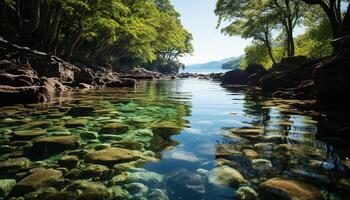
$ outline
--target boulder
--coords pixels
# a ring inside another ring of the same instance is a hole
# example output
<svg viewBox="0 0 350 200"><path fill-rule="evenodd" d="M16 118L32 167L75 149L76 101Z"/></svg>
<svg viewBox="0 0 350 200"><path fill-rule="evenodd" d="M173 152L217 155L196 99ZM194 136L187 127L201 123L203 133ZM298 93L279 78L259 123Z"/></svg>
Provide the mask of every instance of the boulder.
<svg viewBox="0 0 350 200"><path fill-rule="evenodd" d="M67 155L60 157L58 161L59 165L65 167L69 168L73 168L77 166L79 162L79 158L77 156L73 155Z"/></svg>
<svg viewBox="0 0 350 200"><path fill-rule="evenodd" d="M34 138L35 137L42 136L47 134L47 131L43 129L39 129L35 130L28 130L18 131L14 131L14 133L13 133L15 138L17 139L21 139L25 140Z"/></svg>
<svg viewBox="0 0 350 200"><path fill-rule="evenodd" d="M234 199L241 200L258 200L258 195L256 191L252 188L247 186L242 186L244 187L240 187L236 192L235 195L236 198Z"/></svg>
<svg viewBox="0 0 350 200"><path fill-rule="evenodd" d="M82 176L85 178L97 177L101 177L101 178L109 174L110 172L109 168L103 165L93 164L89 164L82 172Z"/></svg>
<svg viewBox="0 0 350 200"><path fill-rule="evenodd" d="M95 109L93 108L95 107L83 106L77 106L79 107L74 107L69 109L69 110L66 114L73 117L87 116L91 116L93 113Z"/></svg>
<svg viewBox="0 0 350 200"><path fill-rule="evenodd" d="M247 84L249 75L244 71L240 69L234 69L236 70L229 71L222 75L221 80L222 84L225 85L243 85Z"/></svg>
<svg viewBox="0 0 350 200"><path fill-rule="evenodd" d="M11 192L11 196L20 196L27 193L37 190L47 185L55 182L60 178L62 177L62 172L57 170L51 169L41 169L30 175L25 177L16 184Z"/></svg>
<svg viewBox="0 0 350 200"><path fill-rule="evenodd" d="M237 170L227 166L221 166L213 169L209 172L208 181L212 184L222 186L236 186L240 184L248 182L246 180L241 173L237 171Z"/></svg>
<svg viewBox="0 0 350 200"><path fill-rule="evenodd" d="M76 148L80 146L80 137L76 136L50 136L48 137L42 137L34 139L32 148L31 149L31 153L33 153L33 155L42 156L46 156L61 152L65 150L75 149Z"/></svg>
<svg viewBox="0 0 350 200"><path fill-rule="evenodd" d="M77 84L82 83L92 85L96 85L95 80L94 82L95 75L94 77L94 72L89 68L83 68L81 69L75 73L74 80L75 83Z"/></svg>
<svg viewBox="0 0 350 200"><path fill-rule="evenodd" d="M86 162L91 163L106 165L111 165L123 162L133 161L142 157L142 153L138 151L133 150L129 150L115 147L111 147L106 149L95 151L97 150L91 150L86 156Z"/></svg>
<svg viewBox="0 0 350 200"><path fill-rule="evenodd" d="M29 166L31 163L29 159L27 158L22 157L20 158L15 158L2 161L0 161L0 170L3 174L5 172L16 171Z"/></svg>
<svg viewBox="0 0 350 200"><path fill-rule="evenodd" d="M315 200L322 199L321 193L320 192L317 188L313 186L300 181L282 178L272 178L260 184L259 189L259 195L262 200L266 199L273 200Z"/></svg>

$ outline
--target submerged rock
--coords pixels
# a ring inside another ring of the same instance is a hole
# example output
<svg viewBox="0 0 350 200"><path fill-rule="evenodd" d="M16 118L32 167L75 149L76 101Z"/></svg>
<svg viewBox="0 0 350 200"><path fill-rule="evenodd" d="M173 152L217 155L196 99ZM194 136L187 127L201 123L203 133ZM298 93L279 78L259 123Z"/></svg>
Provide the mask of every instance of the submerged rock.
<svg viewBox="0 0 350 200"><path fill-rule="evenodd" d="M70 128L83 127L89 122L85 119L71 119L69 120L65 123L65 127Z"/></svg>
<svg viewBox="0 0 350 200"><path fill-rule="evenodd" d="M317 188L313 186L300 181L287 179L283 178L272 178L260 184L259 189L259 194L262 200L266 199L293 200L317 200L322 198L320 191Z"/></svg>
<svg viewBox="0 0 350 200"><path fill-rule="evenodd" d="M260 170L264 170L272 168L272 164L271 161L264 159L256 159L252 160L252 167L255 169Z"/></svg>
<svg viewBox="0 0 350 200"><path fill-rule="evenodd" d="M30 175L26 177L21 180L16 184L11 192L12 197L13 196L20 196L27 193L37 190L48 184L56 182L61 176L62 178L62 172L57 170L49 169L41 169Z"/></svg>
<svg viewBox="0 0 350 200"><path fill-rule="evenodd" d="M85 168L82 172L82 176L86 178L96 177L100 177L102 178L107 175L110 171L109 168L103 165L93 164L91 164Z"/></svg>
<svg viewBox="0 0 350 200"><path fill-rule="evenodd" d="M244 156L248 157L250 159L254 159L258 157L259 156L257 152L251 149L244 149L243 152Z"/></svg>
<svg viewBox="0 0 350 200"><path fill-rule="evenodd" d="M58 161L58 163L62 166L69 168L73 168L77 166L79 162L79 158L77 156L73 155L67 155L60 157Z"/></svg>
<svg viewBox="0 0 350 200"><path fill-rule="evenodd" d="M78 198L80 200L93 200L104 199L108 199L111 195L110 191L102 184L89 181L85 180L77 180L67 187L66 191L75 191L73 192L79 191L81 192Z"/></svg>
<svg viewBox="0 0 350 200"><path fill-rule="evenodd" d="M86 162L98 164L107 165L111 165L123 162L126 162L138 159L139 158L143 157L142 153L138 151L133 150L129 150L115 147L111 147L106 149L95 151L97 150L91 150L86 156Z"/></svg>
<svg viewBox="0 0 350 200"><path fill-rule="evenodd" d="M99 132L102 134L122 134L128 131L129 129L130 128L126 125L118 123L111 123L106 125L105 125L101 128Z"/></svg>
<svg viewBox="0 0 350 200"><path fill-rule="evenodd" d="M241 173L237 171L237 170L227 166L221 166L213 169L209 172L208 180L210 184L225 186L232 186L230 185L236 186L240 184L245 183L247 182Z"/></svg>
<svg viewBox="0 0 350 200"><path fill-rule="evenodd" d="M15 185L16 185L16 180L12 179L0 179L0 198L3 198L7 196Z"/></svg>
<svg viewBox="0 0 350 200"><path fill-rule="evenodd" d="M43 137L35 139L34 140L33 145L30 152L34 153L39 156L45 156L61 152L62 151L67 150L74 149L80 146L80 137L76 136L52 136L48 137Z"/></svg>
<svg viewBox="0 0 350 200"><path fill-rule="evenodd" d="M1 161L0 162L0 171L3 172L16 171L21 169L30 165L31 162L30 161L28 158L20 157L22 158L17 158Z"/></svg>
<svg viewBox="0 0 350 200"><path fill-rule="evenodd" d="M87 116L88 116L92 115L95 109L93 107L89 107L85 106L86 107L74 107L70 109L67 113L67 115L74 117Z"/></svg>
<svg viewBox="0 0 350 200"><path fill-rule="evenodd" d="M240 187L236 192L235 196L237 200L256 200L258 199L258 195L256 191L253 188L246 186L242 187Z"/></svg>
<svg viewBox="0 0 350 200"><path fill-rule="evenodd" d="M21 139L25 140L27 139L31 139L35 137L42 136L47 134L47 132L48 131L40 129L42 130L28 130L18 131L14 131L14 135L16 139Z"/></svg>

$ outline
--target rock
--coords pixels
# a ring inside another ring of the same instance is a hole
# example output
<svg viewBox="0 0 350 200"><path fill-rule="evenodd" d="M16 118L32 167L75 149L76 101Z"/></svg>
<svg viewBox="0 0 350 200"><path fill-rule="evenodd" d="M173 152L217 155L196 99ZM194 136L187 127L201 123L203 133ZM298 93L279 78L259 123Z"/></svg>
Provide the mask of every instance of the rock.
<svg viewBox="0 0 350 200"><path fill-rule="evenodd" d="M348 102L349 96L346 91L348 91L348 87L350 84L350 61L348 55L336 55L322 63L319 64L314 70L312 75L314 80L317 98L323 101L329 101Z"/></svg>
<svg viewBox="0 0 350 200"><path fill-rule="evenodd" d="M259 196L263 199L271 199L288 200L292 200L296 199L301 200L313 200L322 199L322 197L320 191L315 187L307 184L300 181L287 179L283 178L272 178L260 184L259 189Z"/></svg>
<svg viewBox="0 0 350 200"><path fill-rule="evenodd" d="M135 87L137 82L135 81L137 80L131 79L118 79L120 80L116 80L106 83L105 85L108 87Z"/></svg>
<svg viewBox="0 0 350 200"><path fill-rule="evenodd" d="M80 146L80 137L76 136L52 136L48 137L43 137L34 139L32 149L31 147L31 152L34 153L39 156L45 156L61 152L65 150L69 150L74 149Z"/></svg>
<svg viewBox="0 0 350 200"><path fill-rule="evenodd" d="M125 149L136 150L143 151L144 149L144 144L140 142L134 141L119 141L115 142L111 145L114 147L127 148Z"/></svg>
<svg viewBox="0 0 350 200"><path fill-rule="evenodd" d="M74 107L69 110L66 114L73 117L90 116L92 115L95 109L92 107L82 106L80 107Z"/></svg>
<svg viewBox="0 0 350 200"><path fill-rule="evenodd" d="M138 151L133 150L129 150L115 147L111 147L102 150L98 150L98 151L94 150L90 151L86 156L86 162L98 164L107 165L113 165L118 163L132 161L140 158L143 157L142 153Z"/></svg>
<svg viewBox="0 0 350 200"><path fill-rule="evenodd" d="M266 170L272 168L272 164L271 161L264 159L256 159L252 160L252 166L254 169L261 170Z"/></svg>
<svg viewBox="0 0 350 200"><path fill-rule="evenodd" d="M350 160L343 160L343 162L345 166L347 169L348 170L350 171Z"/></svg>
<svg viewBox="0 0 350 200"><path fill-rule="evenodd" d="M82 180L76 180L78 181L74 181L71 185L68 186L66 190L68 191L72 191L76 192L77 191L81 191L81 193L78 198L77 200L91 200L108 199L111 195L111 193L109 191L103 184L91 182L92 181Z"/></svg>
<svg viewBox="0 0 350 200"><path fill-rule="evenodd" d="M86 168L82 170L82 176L86 178L96 177L100 177L102 178L109 174L110 171L109 168L103 165L93 164L91 164L86 167Z"/></svg>
<svg viewBox="0 0 350 200"><path fill-rule="evenodd" d="M88 122L86 119L71 119L65 122L65 127L70 128L84 127Z"/></svg>
<svg viewBox="0 0 350 200"><path fill-rule="evenodd" d="M81 133L80 131L80 136L85 139L93 139L91 140L96 139L98 138L98 133L93 131L82 131Z"/></svg>
<svg viewBox="0 0 350 200"><path fill-rule="evenodd" d="M172 135L179 134L182 127L173 122L172 122L164 121L166 122L161 122L157 124L151 125L151 127L153 134L157 135L165 139L169 139Z"/></svg>
<svg viewBox="0 0 350 200"><path fill-rule="evenodd" d="M244 71L240 69L237 69L227 72L221 77L221 81L223 85L245 85L247 83L248 79L248 74Z"/></svg>
<svg viewBox="0 0 350 200"><path fill-rule="evenodd" d="M253 146L258 150L263 151L271 151L276 149L279 147L276 144L272 143L258 143Z"/></svg>
<svg viewBox="0 0 350 200"><path fill-rule="evenodd" d="M162 190L158 189L154 189L154 191L153 189L151 193L150 191L150 193L147 197L148 199L157 200L169 200L168 195Z"/></svg>
<svg viewBox="0 0 350 200"><path fill-rule="evenodd" d="M167 187L168 192L172 194L175 197L183 197L195 199L200 199L202 198L205 191L204 185L201 176L198 175L187 170L182 168L171 172L165 176L165 180Z"/></svg>
<svg viewBox="0 0 350 200"><path fill-rule="evenodd" d="M242 187L241 187L236 191L235 196L236 198L234 199L241 200L258 200L258 195L255 190L250 187L246 186Z"/></svg>
<svg viewBox="0 0 350 200"><path fill-rule="evenodd" d="M68 191L44 191L37 195L36 200L73 200L77 199L78 194L74 192Z"/></svg>
<svg viewBox="0 0 350 200"><path fill-rule="evenodd" d="M27 193L37 190L47 185L48 184L56 182L58 179L62 177L62 172L57 170L49 169L42 169L28 176L27 176L21 180L16 184L11 192L11 196L20 196Z"/></svg>
<svg viewBox="0 0 350 200"><path fill-rule="evenodd" d="M74 80L74 82L78 84L80 83L92 85L96 85L95 80L94 82L95 75L94 77L94 72L89 68L83 68L79 70L81 71L77 71L77 73L75 73Z"/></svg>
<svg viewBox="0 0 350 200"><path fill-rule="evenodd" d="M111 190L113 199L118 200L128 199L130 195L128 192L129 191L124 190L121 186L115 186L108 188Z"/></svg>
<svg viewBox="0 0 350 200"><path fill-rule="evenodd" d="M146 196L148 192L148 187L145 185L141 183L129 183L131 184L127 184L123 186L131 195L133 198L137 199L141 199L141 198Z"/></svg>
<svg viewBox="0 0 350 200"><path fill-rule="evenodd" d="M47 134L47 131L42 129L40 130L28 130L18 131L14 131L14 133L13 133L16 139L21 139L26 140L31 139L35 137L42 136Z"/></svg>
<svg viewBox="0 0 350 200"><path fill-rule="evenodd" d="M232 186L230 185L236 186L240 184L245 183L247 182L241 173L234 169L227 166L222 166L212 169L209 173L208 180L210 184L225 186Z"/></svg>
<svg viewBox="0 0 350 200"><path fill-rule="evenodd" d="M79 83L78 86L80 89L93 89L94 87L94 86L87 84L83 83Z"/></svg>
<svg viewBox="0 0 350 200"><path fill-rule="evenodd" d="M244 156L248 157L250 159L254 159L258 157L259 156L257 152L251 149L244 149L243 152Z"/></svg>
<svg viewBox="0 0 350 200"><path fill-rule="evenodd" d="M104 134L122 134L128 131L129 129L130 128L126 125L118 123L111 123L106 125L105 125L100 129L99 133Z"/></svg>
<svg viewBox="0 0 350 200"><path fill-rule="evenodd" d="M77 156L71 155L66 155L61 157L60 157L58 161L59 165L64 166L62 167L73 168L77 166L79 162L79 158Z"/></svg>
<svg viewBox="0 0 350 200"><path fill-rule="evenodd" d="M9 194L12 189L16 184L16 180L12 179L0 179L0 198L4 198Z"/></svg>
<svg viewBox="0 0 350 200"><path fill-rule="evenodd" d="M16 171L29 166L31 163L29 159L22 157L23 158L18 158L10 159L2 161L0 161L0 171L4 173L4 172L15 171Z"/></svg>
<svg viewBox="0 0 350 200"><path fill-rule="evenodd" d="M28 122L28 123L21 125L21 127L26 129L35 128L46 128L52 125L52 122L45 120L38 120L36 121Z"/></svg>

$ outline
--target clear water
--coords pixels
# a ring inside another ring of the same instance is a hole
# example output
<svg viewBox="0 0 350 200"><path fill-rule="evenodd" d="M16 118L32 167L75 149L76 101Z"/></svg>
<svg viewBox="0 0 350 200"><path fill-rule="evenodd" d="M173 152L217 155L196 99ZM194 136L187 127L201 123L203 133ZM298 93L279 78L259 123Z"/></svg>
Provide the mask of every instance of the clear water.
<svg viewBox="0 0 350 200"><path fill-rule="evenodd" d="M296 106L311 103L307 101L272 99L260 93L241 91L230 91L221 87L218 83L205 80L187 79L181 80L142 82L139 88L131 89L101 89L72 92L53 104L4 107L0 109L0 158L3 162L20 157L27 157L31 162L24 167L0 168L0 179L15 179L19 185L22 179L34 173L31 169L39 167L58 169L64 172L62 177L57 180L60 184L43 184L31 190L29 194L20 194L12 191L11 196L22 196L28 199L42 195L45 186L57 188L52 193L72 191L77 197L87 192L81 187L73 191L71 184L84 180L91 184L97 184L109 194L101 199L157 199L237 199L237 189L248 186L259 194L259 185L270 178L281 177L300 181L316 187L325 199L348 199L347 193L349 178L346 174L339 158L332 147L316 139L317 123L314 118L319 112L298 110ZM95 161L88 160L86 155L90 152L107 150L116 147L132 150L133 154L142 155L143 159L135 158L106 164L110 171L108 175L68 176L73 170L57 162L64 155L78 155L80 163L72 169L83 171ZM66 136L74 135L81 136L80 147L49 153L49 146L42 154L33 153L33 141L38 140L33 136L19 137L18 133L30 130L46 130L46 134L37 137ZM238 171L246 181L240 184L226 183L215 169L223 169L219 166L227 166ZM108 134L100 131L104 126L113 122L129 126L128 132L115 132ZM71 123L76 119L84 120L74 125ZM85 132L93 133L93 137L86 137Z"/></svg>

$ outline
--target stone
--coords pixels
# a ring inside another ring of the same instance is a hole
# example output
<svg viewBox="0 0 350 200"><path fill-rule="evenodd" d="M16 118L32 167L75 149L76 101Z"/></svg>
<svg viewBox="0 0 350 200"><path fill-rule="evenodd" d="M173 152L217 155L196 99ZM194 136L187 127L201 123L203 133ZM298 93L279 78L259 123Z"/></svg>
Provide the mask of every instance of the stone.
<svg viewBox="0 0 350 200"><path fill-rule="evenodd" d="M296 200L315 200L322 199L321 193L320 192L317 188L313 186L300 181L283 178L277 178L279 177L275 178L269 179L268 180L260 184L259 189L259 196L263 199Z"/></svg>
<svg viewBox="0 0 350 200"><path fill-rule="evenodd" d="M81 138L86 139L93 139L91 140L96 139L98 138L98 133L93 131L81 131L80 134Z"/></svg>
<svg viewBox="0 0 350 200"><path fill-rule="evenodd" d="M34 139L32 149L31 147L31 152L34 153L39 156L45 156L50 155L61 152L65 150L69 150L74 149L80 146L80 137L76 136L51 136L49 137L42 137Z"/></svg>
<svg viewBox="0 0 350 200"><path fill-rule="evenodd" d="M125 148L127 149L143 151L144 149L144 144L140 142L134 141L118 141L111 144L113 145L111 146L116 147Z"/></svg>
<svg viewBox="0 0 350 200"><path fill-rule="evenodd" d="M22 158L7 159L9 160L0 161L0 170L2 173L12 171L16 171L29 166L31 163L29 159L28 158L20 157Z"/></svg>
<svg viewBox="0 0 350 200"><path fill-rule="evenodd" d="M42 169L28 176L27 176L21 180L16 184L11 192L12 196L20 196L27 193L37 190L47 185L48 184L56 182L58 179L62 177L62 172L57 170L51 169Z"/></svg>
<svg viewBox="0 0 350 200"><path fill-rule="evenodd" d="M142 153L138 151L133 150L129 150L115 147L111 147L106 149L95 151L97 150L91 150L86 156L86 162L91 163L106 165L113 165L118 163L132 161L143 157Z"/></svg>
<svg viewBox="0 0 350 200"><path fill-rule="evenodd" d="M222 186L236 186L240 184L245 183L247 182L241 173L237 171L237 170L227 166L221 166L213 169L209 172L208 181L212 184Z"/></svg>
<svg viewBox="0 0 350 200"><path fill-rule="evenodd" d="M248 157L250 159L254 159L258 157L259 156L257 152L251 149L244 149L243 152L244 156Z"/></svg>
<svg viewBox="0 0 350 200"><path fill-rule="evenodd" d="M264 159L256 159L252 160L252 166L254 169L261 170L266 170L272 168L272 164L271 161Z"/></svg>
<svg viewBox="0 0 350 200"><path fill-rule="evenodd" d="M221 80L222 84L225 85L236 85L234 84L241 85L245 85L247 83L248 79L248 74L244 71L240 69L234 69L236 70L229 71L222 75Z"/></svg>
<svg viewBox="0 0 350 200"><path fill-rule="evenodd" d="M242 186L244 187L241 187L236 191L235 196L236 198L234 199L241 200L258 200L258 195L256 191L250 187L246 186Z"/></svg>
<svg viewBox="0 0 350 200"><path fill-rule="evenodd" d="M120 186L114 186L109 188L112 194L113 199L118 200L128 199L129 195L130 196L129 192L125 190Z"/></svg>
<svg viewBox="0 0 350 200"><path fill-rule="evenodd" d="M169 138L173 135L178 134L180 133L181 127L176 124L177 123L172 122L164 121L166 122L161 122L157 124L151 125L151 127L153 134L157 135L165 139L167 139Z"/></svg>
<svg viewBox="0 0 350 200"><path fill-rule="evenodd" d="M147 197L148 199L157 200L169 200L168 195L163 190L159 189L154 189L154 191L153 189Z"/></svg>
<svg viewBox="0 0 350 200"><path fill-rule="evenodd" d="M88 121L85 119L71 119L65 122L65 127L70 128L84 127L87 123Z"/></svg>
<svg viewBox="0 0 350 200"><path fill-rule="evenodd" d="M61 157L60 157L58 161L59 165L64 166L62 167L73 168L77 166L79 162L79 158L77 156L73 155L66 155Z"/></svg>
<svg viewBox="0 0 350 200"><path fill-rule="evenodd" d="M4 198L9 194L12 189L16 184L16 180L12 179L0 179L0 198Z"/></svg>
<svg viewBox="0 0 350 200"><path fill-rule="evenodd" d="M69 110L66 114L73 117L90 116L92 115L95 109L92 107L85 106L82 106L78 107L74 107Z"/></svg>
<svg viewBox="0 0 350 200"><path fill-rule="evenodd" d="M127 184L123 186L132 196L136 197L136 199L138 199L144 196L148 193L148 187L145 185L141 183L131 183Z"/></svg>
<svg viewBox="0 0 350 200"><path fill-rule="evenodd" d="M93 73L92 69L88 68L83 68L81 69L76 74L75 72L74 78L74 82L77 83L81 83L85 84L96 85L96 83L94 81L94 71Z"/></svg>
<svg viewBox="0 0 350 200"><path fill-rule="evenodd" d="M74 181L71 185L68 186L66 190L69 191L74 191L72 192L80 191L80 194L77 200L91 200L106 199L110 198L111 194L110 192L103 184L91 182L92 181L82 180L76 180L78 181Z"/></svg>
<svg viewBox="0 0 350 200"><path fill-rule="evenodd" d="M126 125L118 123L110 123L105 125L100 129L99 133L104 134L121 134L126 133L129 129L130 128Z"/></svg>
<svg viewBox="0 0 350 200"><path fill-rule="evenodd" d="M35 128L46 128L52 125L52 122L45 120L39 120L35 121L29 122L20 126L24 128L26 129Z"/></svg>
<svg viewBox="0 0 350 200"><path fill-rule="evenodd" d="M74 192L68 191L44 191L37 195L36 200L73 200L77 199L78 194Z"/></svg>
<svg viewBox="0 0 350 200"><path fill-rule="evenodd" d="M117 80L111 81L105 84L105 86L110 87L135 87L137 84L136 80L132 79L121 79Z"/></svg>
<svg viewBox="0 0 350 200"><path fill-rule="evenodd" d="M86 168L82 170L82 174L81 175L86 178L97 177L103 177L109 174L110 171L109 168L103 165L93 164L91 164L86 167Z"/></svg>
<svg viewBox="0 0 350 200"><path fill-rule="evenodd" d="M258 150L263 151L272 151L276 149L277 149L277 145L273 143L258 143L253 146Z"/></svg>
<svg viewBox="0 0 350 200"><path fill-rule="evenodd" d="M28 130L18 131L14 131L14 133L13 133L16 139L21 139L25 140L34 138L35 137L42 136L47 134L47 131L42 129L38 130Z"/></svg>

